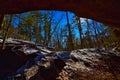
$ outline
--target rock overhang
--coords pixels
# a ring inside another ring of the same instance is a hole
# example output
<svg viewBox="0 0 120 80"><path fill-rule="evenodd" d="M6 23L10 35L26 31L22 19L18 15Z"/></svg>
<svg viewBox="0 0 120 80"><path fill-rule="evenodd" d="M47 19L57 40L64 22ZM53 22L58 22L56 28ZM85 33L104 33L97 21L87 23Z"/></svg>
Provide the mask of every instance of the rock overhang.
<svg viewBox="0 0 120 80"><path fill-rule="evenodd" d="M0 3L0 14L12 14L21 13L29 11L38 10L52 10L69 11L74 12L76 14L81 17L91 18L98 21L102 22L106 24L112 24L110 25L120 26L120 8L119 10L120 1L118 0L108 0L110 1L106 0L19 0L15 1L17 0L11 0L13 1L9 0L5 1L6 0L1 0Z"/></svg>

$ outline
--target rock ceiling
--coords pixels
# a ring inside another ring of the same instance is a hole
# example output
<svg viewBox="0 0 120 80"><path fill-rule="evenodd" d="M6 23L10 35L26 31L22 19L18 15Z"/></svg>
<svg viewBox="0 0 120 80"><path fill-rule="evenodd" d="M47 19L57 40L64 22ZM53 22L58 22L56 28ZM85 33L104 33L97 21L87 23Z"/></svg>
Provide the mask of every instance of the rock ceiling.
<svg viewBox="0 0 120 80"><path fill-rule="evenodd" d="M120 11L119 7L120 3L120 0L0 0L0 14L6 14L21 13L34 10L52 10L69 11L74 12L75 14L81 17L84 17L93 19L107 24L111 24L116 26L120 26Z"/></svg>

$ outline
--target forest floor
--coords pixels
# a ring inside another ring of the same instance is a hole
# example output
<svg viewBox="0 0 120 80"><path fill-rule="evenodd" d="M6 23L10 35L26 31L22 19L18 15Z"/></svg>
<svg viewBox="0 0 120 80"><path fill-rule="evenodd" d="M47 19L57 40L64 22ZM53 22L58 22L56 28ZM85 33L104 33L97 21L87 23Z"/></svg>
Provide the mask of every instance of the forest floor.
<svg viewBox="0 0 120 80"><path fill-rule="evenodd" d="M0 80L120 80L120 52L116 50L112 49L108 50L103 49L91 48L83 49L79 49L71 51L55 51L51 48L41 47L43 46L28 41L17 39L8 38L6 42L6 49L4 50L0 50ZM0 45L2 45L2 39L0 39Z"/></svg>

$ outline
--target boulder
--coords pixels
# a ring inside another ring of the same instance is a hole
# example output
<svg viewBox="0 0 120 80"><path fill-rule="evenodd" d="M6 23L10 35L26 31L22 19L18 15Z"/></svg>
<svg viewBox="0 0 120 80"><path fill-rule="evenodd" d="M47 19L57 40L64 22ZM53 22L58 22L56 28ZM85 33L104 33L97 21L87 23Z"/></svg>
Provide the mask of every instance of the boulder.
<svg viewBox="0 0 120 80"><path fill-rule="evenodd" d="M5 75L12 74L14 72L23 65L25 64L28 58L25 54L21 52L19 53L15 52L11 50L1 50L0 53L0 73L3 73L1 74L0 75L0 76Z"/></svg>

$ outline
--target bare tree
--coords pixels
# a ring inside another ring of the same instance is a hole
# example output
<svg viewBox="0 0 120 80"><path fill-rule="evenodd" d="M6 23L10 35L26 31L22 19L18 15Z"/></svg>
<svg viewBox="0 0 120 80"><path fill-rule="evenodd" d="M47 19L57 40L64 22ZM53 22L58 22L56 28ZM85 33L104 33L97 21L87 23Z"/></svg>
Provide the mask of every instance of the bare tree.
<svg viewBox="0 0 120 80"><path fill-rule="evenodd" d="M78 27L80 38L80 40L81 44L79 45L81 45L80 48L83 48L83 44L82 33L82 28L81 24L82 24L80 19L81 18L77 17Z"/></svg>
<svg viewBox="0 0 120 80"><path fill-rule="evenodd" d="M0 30L1 30L4 18L5 15L3 14L1 15L0 16Z"/></svg>
<svg viewBox="0 0 120 80"><path fill-rule="evenodd" d="M68 13L67 11L66 14L67 24L69 36L68 37L68 44L69 50L73 50L74 48L72 36L71 26L70 26Z"/></svg>
<svg viewBox="0 0 120 80"><path fill-rule="evenodd" d="M92 41L90 33L90 29L91 27L89 23L88 19L85 20L87 25L85 26L87 26L87 30L85 34L86 34L86 37L87 47L91 48L92 46Z"/></svg>
<svg viewBox="0 0 120 80"><path fill-rule="evenodd" d="M5 44L8 34L8 33L10 29L11 24L13 17L13 15L10 15L10 19L8 24L7 27L5 34L3 37L2 50L6 49L5 48ZM5 24L4 27L6 26Z"/></svg>

